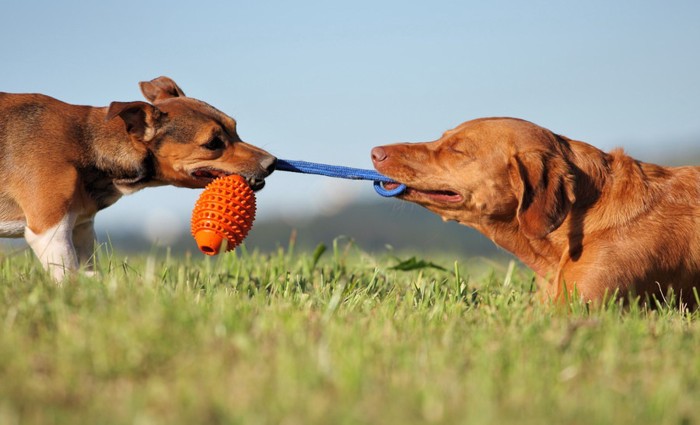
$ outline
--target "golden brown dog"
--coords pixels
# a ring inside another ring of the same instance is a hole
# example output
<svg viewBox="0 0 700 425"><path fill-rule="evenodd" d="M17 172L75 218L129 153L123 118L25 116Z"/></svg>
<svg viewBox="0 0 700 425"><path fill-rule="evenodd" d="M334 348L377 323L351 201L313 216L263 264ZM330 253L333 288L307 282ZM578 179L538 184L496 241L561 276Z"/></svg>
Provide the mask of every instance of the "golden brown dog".
<svg viewBox="0 0 700 425"><path fill-rule="evenodd" d="M141 91L149 102L112 102L108 108L70 105L41 94L0 94L0 237L24 237L47 270L57 279L85 263L89 269L94 247L94 216L98 211L111 205L124 195L148 186L171 185L192 188L202 188L218 176L232 174L243 175L255 191L263 187L265 178L274 170L276 159L265 151L241 141L236 130L236 121L208 104L189 97L168 77L160 77L149 82L140 83Z"/></svg>
<svg viewBox="0 0 700 425"><path fill-rule="evenodd" d="M454 220L476 229L519 258L537 273L541 292L545 299L563 299L574 291L587 300L601 301L607 294L665 295L670 288L687 304L695 305L695 288L700 285L700 167L664 167L635 160L619 150L606 153L588 144L566 138L526 121L508 118L488 118L469 121L446 133L435 142L397 144L373 148L372 155L374 166L380 172L408 186L401 198L419 204L440 215L445 220Z"/></svg>

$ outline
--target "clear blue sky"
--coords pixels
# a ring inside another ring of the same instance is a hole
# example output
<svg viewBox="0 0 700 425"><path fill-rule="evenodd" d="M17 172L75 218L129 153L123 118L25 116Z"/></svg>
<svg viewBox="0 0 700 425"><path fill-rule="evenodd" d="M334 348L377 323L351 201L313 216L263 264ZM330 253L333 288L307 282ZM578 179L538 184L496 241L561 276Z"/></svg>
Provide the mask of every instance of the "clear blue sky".
<svg viewBox="0 0 700 425"><path fill-rule="evenodd" d="M473 118L485 116L514 116L528 119L560 133L608 149L620 145L644 160L653 160L657 152L689 146L700 141L700 3L696 1L439 1L264 2L37 1L21 0L0 3L0 92L42 92L72 103L99 105L142 98L136 82L165 74L176 80L187 94L208 102L238 119L241 137L283 158L307 160L370 168L369 153L372 146L394 142L434 140L445 130ZM282 213L316 213L346 198L374 196L370 183L331 181L325 178L276 173L258 196L260 218ZM198 191L171 189L148 189L125 199L98 215L98 225L140 226L144 218L185 226Z"/></svg>

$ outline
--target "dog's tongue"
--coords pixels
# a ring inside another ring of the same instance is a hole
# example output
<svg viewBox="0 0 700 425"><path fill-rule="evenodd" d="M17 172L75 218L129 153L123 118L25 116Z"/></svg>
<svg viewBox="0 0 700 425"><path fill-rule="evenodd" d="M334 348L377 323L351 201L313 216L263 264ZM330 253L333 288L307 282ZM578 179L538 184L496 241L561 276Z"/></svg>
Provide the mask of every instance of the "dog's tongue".
<svg viewBox="0 0 700 425"><path fill-rule="evenodd" d="M400 186L402 184L395 182L383 182L382 185L383 188L389 191L393 190Z"/></svg>

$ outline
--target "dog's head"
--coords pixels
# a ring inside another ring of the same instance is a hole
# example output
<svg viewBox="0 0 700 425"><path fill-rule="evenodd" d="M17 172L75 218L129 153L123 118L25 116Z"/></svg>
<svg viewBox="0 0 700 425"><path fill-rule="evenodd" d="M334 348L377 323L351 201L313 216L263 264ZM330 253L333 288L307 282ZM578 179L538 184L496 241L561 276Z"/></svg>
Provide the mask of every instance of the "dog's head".
<svg viewBox="0 0 700 425"><path fill-rule="evenodd" d="M252 188L259 191L264 185L264 180L275 168L276 158L263 150L242 141L237 132L235 120L204 102L186 96L174 81L166 77L161 77L140 84L142 92L149 102L112 102L108 109L106 120L122 119L134 147L152 160L156 180L166 184L192 188L202 188L216 178L224 175L237 174L245 177Z"/></svg>
<svg viewBox="0 0 700 425"><path fill-rule="evenodd" d="M560 226L574 202L573 175L567 157L569 152L564 140L543 128L522 120L503 118L493 118L470 121L446 132L438 141L422 143L405 143L377 147L372 150L372 159L376 170L408 186L401 198L421 205L449 220L453 220L482 229L490 222L516 220L522 232L530 238L542 238Z"/></svg>

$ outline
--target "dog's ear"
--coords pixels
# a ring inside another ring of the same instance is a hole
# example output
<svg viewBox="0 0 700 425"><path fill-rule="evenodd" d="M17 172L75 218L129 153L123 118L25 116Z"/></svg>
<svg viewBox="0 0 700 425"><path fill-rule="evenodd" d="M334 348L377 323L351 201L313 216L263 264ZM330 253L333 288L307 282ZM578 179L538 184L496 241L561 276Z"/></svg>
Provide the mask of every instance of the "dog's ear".
<svg viewBox="0 0 700 425"><path fill-rule="evenodd" d="M517 194L519 203L517 213L517 219L521 229L526 236L535 239L541 239L559 227L569 212L575 200L573 177L570 167L560 154L545 152L528 152L514 155L511 159L509 166L511 184Z"/></svg>
<svg viewBox="0 0 700 425"><path fill-rule="evenodd" d="M147 100L152 103L162 100L175 97L186 97L185 93L180 88L173 80L164 76L162 76L150 81L139 82L142 93Z"/></svg>
<svg viewBox="0 0 700 425"><path fill-rule="evenodd" d="M158 108L148 103L139 101L133 102L112 102L109 107L107 112L106 119L108 121L118 116L124 121L127 131L130 135L143 142L148 143L153 139L160 124L162 113Z"/></svg>

